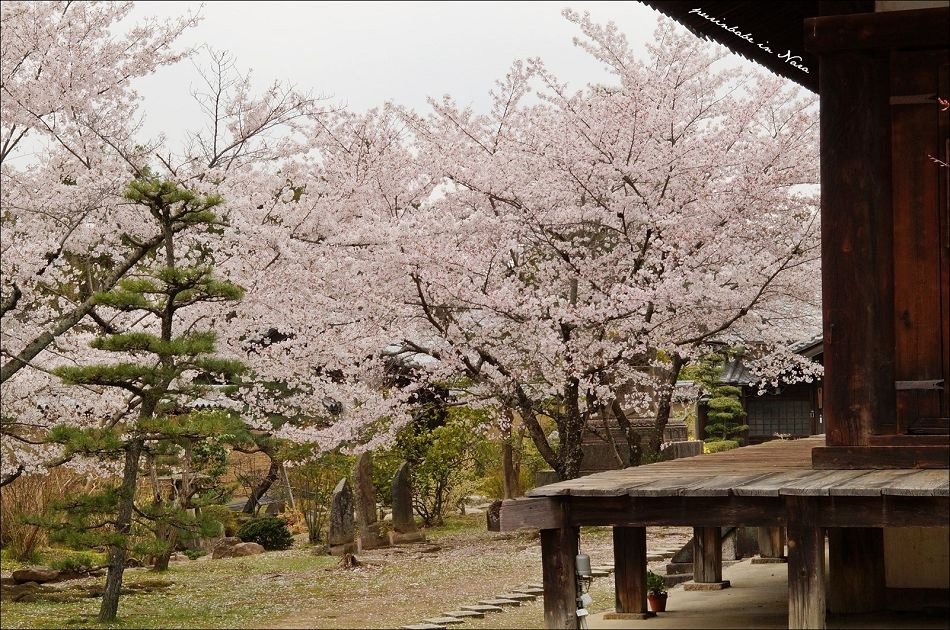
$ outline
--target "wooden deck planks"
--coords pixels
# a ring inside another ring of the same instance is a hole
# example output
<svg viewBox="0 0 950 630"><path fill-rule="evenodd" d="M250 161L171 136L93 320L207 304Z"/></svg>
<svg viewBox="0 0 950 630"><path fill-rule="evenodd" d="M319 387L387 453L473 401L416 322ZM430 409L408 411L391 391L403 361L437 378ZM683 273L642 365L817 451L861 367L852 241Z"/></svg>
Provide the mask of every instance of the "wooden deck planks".
<svg viewBox="0 0 950 630"><path fill-rule="evenodd" d="M883 494L902 496L948 496L948 474L946 470L852 470L812 469L811 448L824 445L823 435L809 438L787 441L777 440L723 452L598 473L533 489L526 494L530 497L591 496L615 497L742 496L877 496Z"/></svg>

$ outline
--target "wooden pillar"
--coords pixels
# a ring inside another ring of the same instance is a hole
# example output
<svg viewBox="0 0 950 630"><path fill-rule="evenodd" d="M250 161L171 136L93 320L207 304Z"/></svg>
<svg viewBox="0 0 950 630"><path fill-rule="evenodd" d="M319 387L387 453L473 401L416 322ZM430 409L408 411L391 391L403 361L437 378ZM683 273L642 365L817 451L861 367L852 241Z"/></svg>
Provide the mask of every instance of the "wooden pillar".
<svg viewBox="0 0 950 630"><path fill-rule="evenodd" d="M544 618L545 629L564 629L575 630L579 628L577 611L576 594L575 564L578 547L579 528L573 527L564 527L557 529L540 529L542 559Z"/></svg>
<svg viewBox="0 0 950 630"><path fill-rule="evenodd" d="M824 563L825 559L824 533L822 528L813 525L816 521L816 511L810 498L790 496L786 498L786 507L788 531L788 579L789 615L788 628L793 629L824 629L826 625L826 604Z"/></svg>
<svg viewBox="0 0 950 630"><path fill-rule="evenodd" d="M785 532L783 527L758 527L758 537L759 553L761 558L782 559L785 557Z"/></svg>
<svg viewBox="0 0 950 630"><path fill-rule="evenodd" d="M824 337L824 417L827 446L867 446L869 434L884 432L894 421L895 405L893 216L892 212L889 54L885 51L862 51L825 52L828 41L818 41L809 29L805 48L820 53L820 135L822 276ZM827 452L820 448L812 454L820 460ZM839 16L815 21L849 19Z"/></svg>
<svg viewBox="0 0 950 630"><path fill-rule="evenodd" d="M716 590L728 587L730 582L722 580L722 539L720 527L694 527L693 546L693 582L684 585L684 590Z"/></svg>
<svg viewBox="0 0 950 630"><path fill-rule="evenodd" d="M829 562L828 608L832 613L863 613L879 611L885 609L885 582L883 528L829 528L828 532Z"/></svg>
<svg viewBox="0 0 950 630"><path fill-rule="evenodd" d="M615 571L615 598L616 614L607 613L607 618L644 618L648 615L646 596L647 592L646 578L647 570L646 527L613 527L613 536Z"/></svg>

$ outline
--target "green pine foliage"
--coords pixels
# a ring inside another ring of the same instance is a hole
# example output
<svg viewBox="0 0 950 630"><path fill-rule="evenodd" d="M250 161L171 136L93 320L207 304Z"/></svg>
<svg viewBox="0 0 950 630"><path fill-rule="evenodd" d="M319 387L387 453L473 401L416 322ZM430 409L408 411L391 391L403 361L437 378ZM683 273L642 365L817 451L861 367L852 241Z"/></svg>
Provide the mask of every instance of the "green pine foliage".
<svg viewBox="0 0 950 630"><path fill-rule="evenodd" d="M684 374L700 383L709 396L707 406L706 443L729 442L727 447L714 447L706 452L715 452L741 445L741 435L748 430L748 425L741 423L747 416L741 401L742 392L740 388L721 383L720 378L730 353L707 354Z"/></svg>
<svg viewBox="0 0 950 630"><path fill-rule="evenodd" d="M217 484L225 470L226 444L251 440L239 416L223 409L192 410L187 403L217 385L237 386L246 368L240 362L215 356L216 337L212 331L191 329L174 335L183 310L200 303L232 303L244 297L242 288L215 275L210 246L182 236L205 233L211 241L223 225L214 210L223 202L219 196L200 194L147 172L129 184L124 196L150 216L165 240L111 290L93 294L101 315L109 316L109 310L136 315L112 321L134 321L133 327L121 331L106 325L90 346L115 355L115 361L58 368L54 373L66 383L79 386L112 387L129 392L129 414L114 417L95 428L61 425L50 431L49 440L64 446L67 455L84 455L106 460L123 460L122 481L95 493L73 496L45 519L56 540L75 548L109 548L109 575L100 615L102 622L115 618L118 605L118 588L126 557L131 553L166 559L178 539L217 534L221 524L210 515L202 515L200 506L228 498ZM137 480L147 471L152 491L144 492ZM116 587L111 597L109 585Z"/></svg>

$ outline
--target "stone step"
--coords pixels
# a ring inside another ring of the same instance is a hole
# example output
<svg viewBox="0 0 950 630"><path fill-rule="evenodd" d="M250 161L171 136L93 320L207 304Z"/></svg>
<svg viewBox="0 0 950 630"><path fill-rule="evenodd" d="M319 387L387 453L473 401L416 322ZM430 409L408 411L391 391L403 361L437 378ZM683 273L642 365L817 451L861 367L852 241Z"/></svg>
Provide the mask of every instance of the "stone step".
<svg viewBox="0 0 950 630"><path fill-rule="evenodd" d="M446 626L465 623L463 619L452 616L446 616L444 617L437 617L426 619L425 618L424 622L436 625Z"/></svg>
<svg viewBox="0 0 950 630"><path fill-rule="evenodd" d="M611 574L609 572L604 570L592 569L591 572L591 576L595 578L603 577L607 577Z"/></svg>
<svg viewBox="0 0 950 630"><path fill-rule="evenodd" d="M421 623L419 624L414 624L402 626L400 630L447 630L446 626L427 623Z"/></svg>
<svg viewBox="0 0 950 630"><path fill-rule="evenodd" d="M493 599L478 600L478 604L492 606L503 606L513 607L520 606L521 602L516 600L510 599L497 598Z"/></svg>
<svg viewBox="0 0 950 630"><path fill-rule="evenodd" d="M528 588L532 588L543 589L543 583L527 583L523 585Z"/></svg>
<svg viewBox="0 0 950 630"><path fill-rule="evenodd" d="M496 596L499 599L508 599L518 601L533 601L538 597L533 594L522 593L518 592L510 592L508 593L500 594Z"/></svg>
<svg viewBox="0 0 950 630"><path fill-rule="evenodd" d="M496 605L491 605L478 604L474 605L460 606L460 610L467 610L485 613L494 612L503 612L503 608Z"/></svg>
<svg viewBox="0 0 950 630"><path fill-rule="evenodd" d="M539 597L543 596L543 588L529 587L521 587L514 589L514 592L527 594L534 595Z"/></svg>
<svg viewBox="0 0 950 630"><path fill-rule="evenodd" d="M485 617L485 613L480 611L466 610L459 610L455 611L449 611L444 613L447 617L451 617L464 620L465 619L480 619Z"/></svg>

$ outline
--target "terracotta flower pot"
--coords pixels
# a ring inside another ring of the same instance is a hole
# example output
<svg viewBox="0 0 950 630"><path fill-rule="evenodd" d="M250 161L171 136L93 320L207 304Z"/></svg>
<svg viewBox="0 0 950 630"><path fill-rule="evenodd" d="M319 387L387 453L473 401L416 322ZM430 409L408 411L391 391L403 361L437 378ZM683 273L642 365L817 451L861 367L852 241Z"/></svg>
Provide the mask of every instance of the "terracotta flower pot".
<svg viewBox="0 0 950 630"><path fill-rule="evenodd" d="M668 593L662 593L658 594L648 594L647 598L650 610L654 612L665 612L667 603Z"/></svg>

